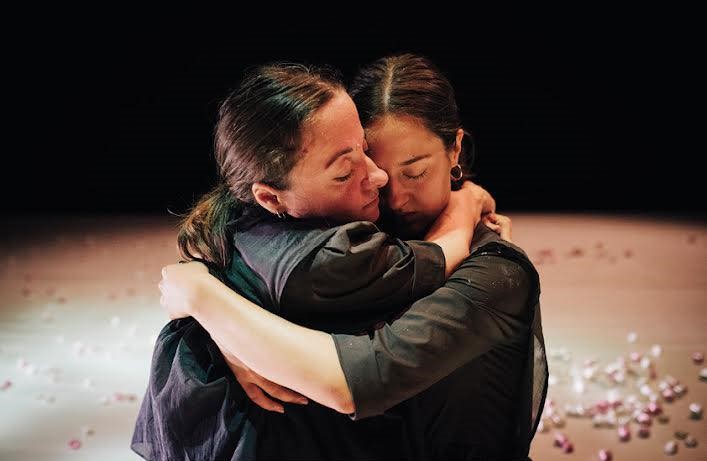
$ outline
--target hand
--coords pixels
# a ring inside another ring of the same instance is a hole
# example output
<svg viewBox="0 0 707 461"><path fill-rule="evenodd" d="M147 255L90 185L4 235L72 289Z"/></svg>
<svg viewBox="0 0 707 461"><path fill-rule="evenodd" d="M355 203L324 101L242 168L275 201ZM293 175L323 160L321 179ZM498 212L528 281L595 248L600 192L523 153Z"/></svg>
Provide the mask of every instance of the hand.
<svg viewBox="0 0 707 461"><path fill-rule="evenodd" d="M501 238L509 242L512 242L511 237L512 223L510 217L496 213L489 213L482 217L482 222L488 227L492 230L499 234Z"/></svg>
<svg viewBox="0 0 707 461"><path fill-rule="evenodd" d="M480 221L483 214L495 211L495 201L491 195L483 188L470 181L465 181L462 186L458 191L452 191L447 206L439 216L431 229L449 227L449 223L455 223L456 226L464 224L468 226L472 231Z"/></svg>
<svg viewBox="0 0 707 461"><path fill-rule="evenodd" d="M263 409L280 413L284 413L284 408L282 404L270 398L271 396L281 401L302 404L308 404L307 398L300 394L264 378L250 369L233 354L226 350L218 341L214 340L223 354L228 365L235 377L251 400Z"/></svg>
<svg viewBox="0 0 707 461"><path fill-rule="evenodd" d="M461 191L464 191L474 204L481 207L481 214L491 213L495 212L496 206L495 199L483 188L470 181L465 181L462 186Z"/></svg>
<svg viewBox="0 0 707 461"><path fill-rule="evenodd" d="M190 316L190 309L193 302L198 298L200 283L205 277L210 275L207 268L203 263L197 262L189 262L181 264L172 264L162 268L162 278L159 283L158 287L161 293L160 303L166 310L171 320Z"/></svg>

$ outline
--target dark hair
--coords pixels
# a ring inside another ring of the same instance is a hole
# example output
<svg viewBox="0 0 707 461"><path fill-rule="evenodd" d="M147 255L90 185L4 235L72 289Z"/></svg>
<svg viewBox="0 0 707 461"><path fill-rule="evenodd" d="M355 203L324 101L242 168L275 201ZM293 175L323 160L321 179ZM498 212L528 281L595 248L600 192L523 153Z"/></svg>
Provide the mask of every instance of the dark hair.
<svg viewBox="0 0 707 461"><path fill-rule="evenodd" d="M288 63L276 63L255 68L246 74L239 87L221 103L215 131L214 152L219 174L219 184L210 192L204 195L181 223L178 236L179 251L184 259L203 259L224 269L231 261L231 236L227 227L233 212L241 210L244 204L256 204L251 190L254 183L259 182L284 191L289 187L289 174L299 159L302 126L323 106L344 88L338 75L333 69Z"/></svg>
<svg viewBox="0 0 707 461"><path fill-rule="evenodd" d="M360 69L350 86L349 92L357 107L362 124L364 128L386 114L411 116L421 121L426 127L440 138L447 150L454 145L458 128L462 128L461 120L452 85L435 64L425 57L412 54L402 54L382 58ZM474 148L470 133L464 132L472 143L472 153L468 156L466 147L463 142L459 159L464 175L460 181L452 181L453 188L458 188L463 180L471 176L467 170L473 162Z"/></svg>

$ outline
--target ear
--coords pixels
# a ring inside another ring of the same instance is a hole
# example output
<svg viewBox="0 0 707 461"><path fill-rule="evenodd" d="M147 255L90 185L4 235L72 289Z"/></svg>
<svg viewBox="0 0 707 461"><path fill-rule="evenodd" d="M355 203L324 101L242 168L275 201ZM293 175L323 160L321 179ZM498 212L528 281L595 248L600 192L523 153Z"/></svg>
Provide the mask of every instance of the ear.
<svg viewBox="0 0 707 461"><path fill-rule="evenodd" d="M462 142L464 135L464 131L461 127L457 131L454 145L452 147L450 158L452 166L457 165L459 160L459 156L461 151L462 146Z"/></svg>
<svg viewBox="0 0 707 461"><path fill-rule="evenodd" d="M286 211L282 198L282 191L261 183L257 182L252 185L251 189L257 203L271 213L275 214L282 213Z"/></svg>

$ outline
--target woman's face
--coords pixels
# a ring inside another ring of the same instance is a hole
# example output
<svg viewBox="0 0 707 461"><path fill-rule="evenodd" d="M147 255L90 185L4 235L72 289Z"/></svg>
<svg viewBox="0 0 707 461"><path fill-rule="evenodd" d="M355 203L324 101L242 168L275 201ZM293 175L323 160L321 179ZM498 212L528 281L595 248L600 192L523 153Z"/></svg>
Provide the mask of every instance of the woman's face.
<svg viewBox="0 0 707 461"><path fill-rule="evenodd" d="M384 190L386 204L390 207L395 216L398 229L405 234L418 235L425 231L447 205L451 192L450 169L457 164L461 143L461 129L456 145L450 149L446 149L441 139L416 118L408 116L386 115L367 127L366 134L370 156L376 164L386 172L389 178L388 185Z"/></svg>
<svg viewBox="0 0 707 461"><path fill-rule="evenodd" d="M301 158L290 174L290 188L281 194L288 214L295 217L326 217L339 222L346 222L359 220L374 221L379 218L379 189L387 183L387 175L364 153L367 149L366 140L353 100L342 90L329 102L315 113L314 117L304 125L302 136Z"/></svg>

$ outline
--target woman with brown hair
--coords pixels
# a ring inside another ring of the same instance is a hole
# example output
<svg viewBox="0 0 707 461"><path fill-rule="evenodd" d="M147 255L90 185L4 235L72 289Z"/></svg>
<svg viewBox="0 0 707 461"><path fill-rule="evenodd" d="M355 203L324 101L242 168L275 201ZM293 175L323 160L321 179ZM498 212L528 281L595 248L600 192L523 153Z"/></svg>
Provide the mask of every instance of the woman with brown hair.
<svg viewBox="0 0 707 461"><path fill-rule="evenodd" d="M421 240L401 241L379 230L372 222L379 218L378 194L389 178L368 158L366 140L355 106L334 75L324 70L289 63L256 68L222 104L216 131L215 152L222 183L193 209L180 230L179 245L185 259L203 259L227 285L279 316L305 326L345 334L357 334L390 319L411 302L434 291L468 254L473 230L483 211L492 211L494 203L484 190L470 183L448 196L444 211ZM214 330L211 323L192 318L169 323L159 336L152 362L150 381L134 433L132 448L146 459L365 459L419 458L422 452L407 425L407 418L374 417L358 423L338 412L350 412L351 393L342 388L329 387L310 395L318 403L290 407L285 414L269 413L251 402L229 372L218 348L228 357L232 346L228 337ZM329 361L336 360L336 351L312 344L308 354L325 353ZM328 378L345 380L340 367L327 369ZM267 339L251 338L254 350L268 348ZM173 284L168 291L171 300L179 289ZM313 376L298 377L300 384Z"/></svg>

